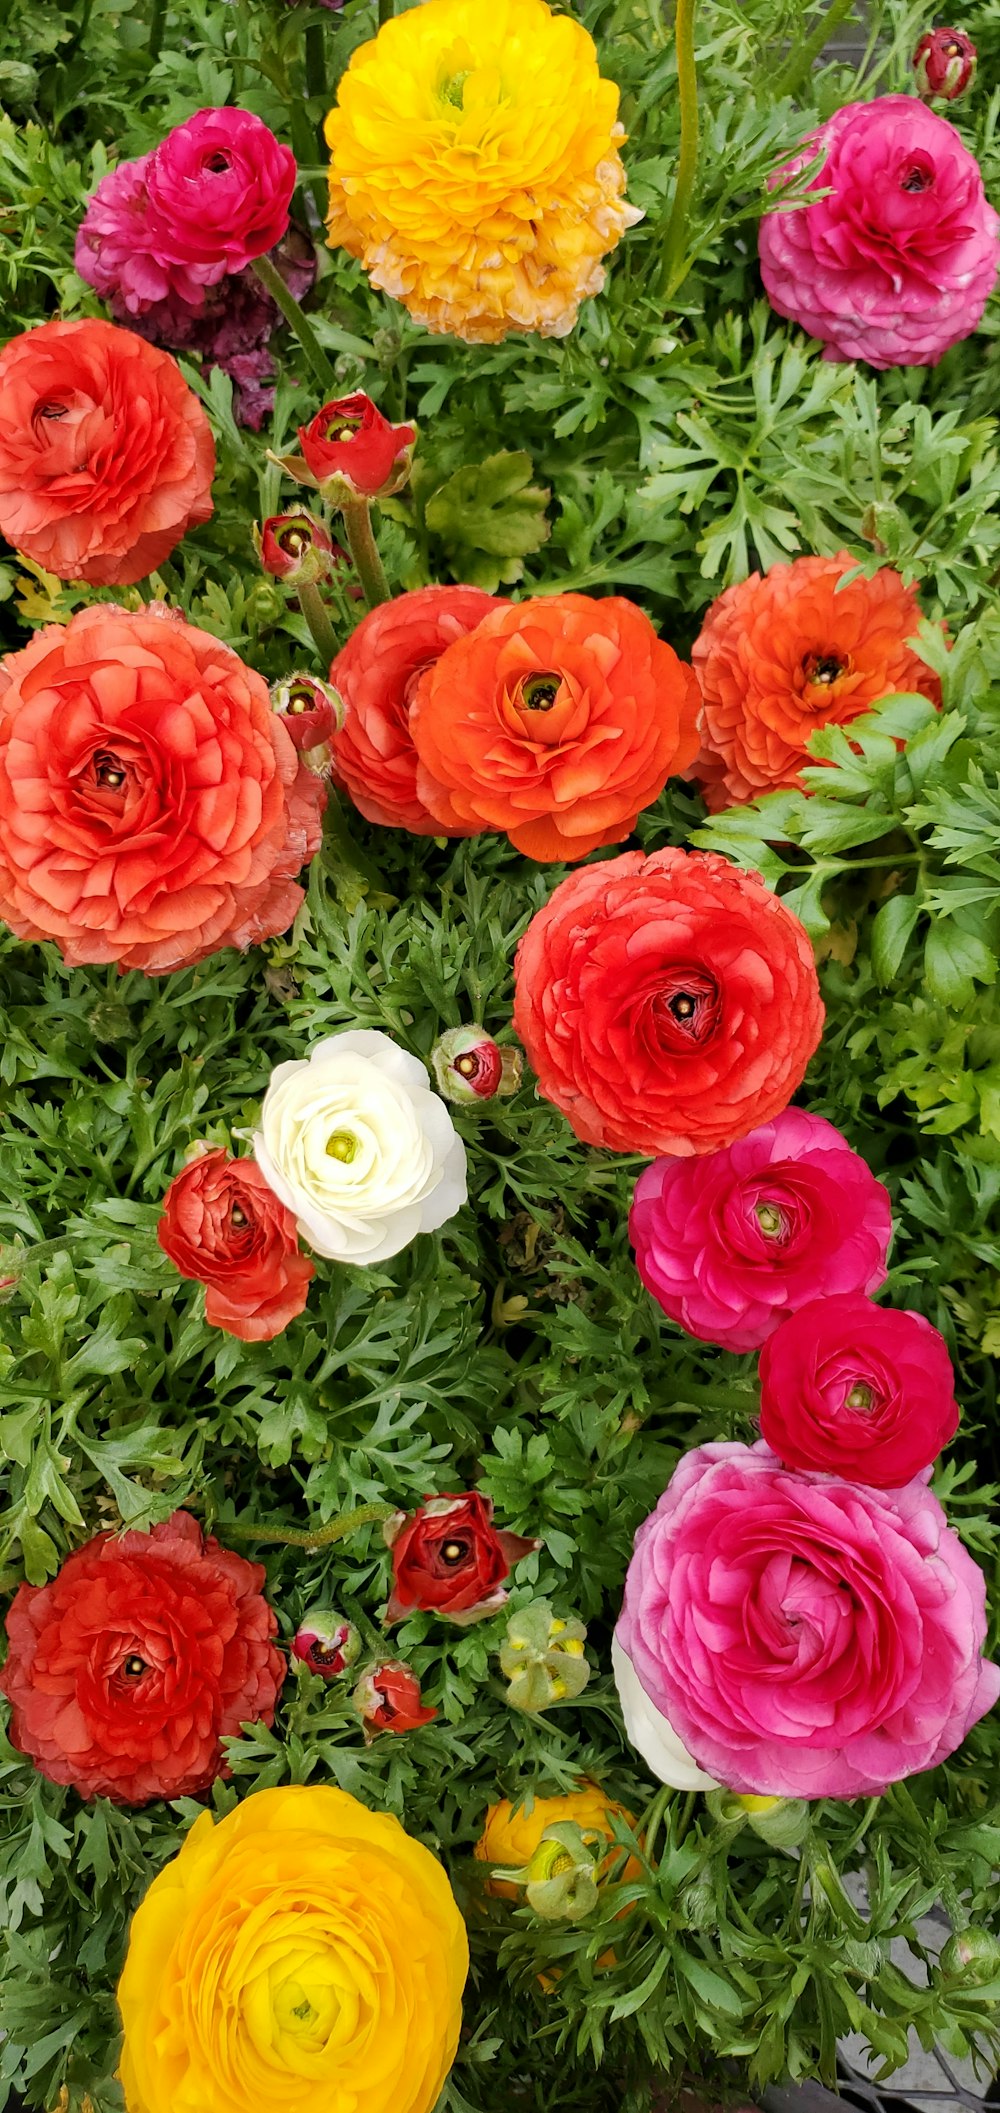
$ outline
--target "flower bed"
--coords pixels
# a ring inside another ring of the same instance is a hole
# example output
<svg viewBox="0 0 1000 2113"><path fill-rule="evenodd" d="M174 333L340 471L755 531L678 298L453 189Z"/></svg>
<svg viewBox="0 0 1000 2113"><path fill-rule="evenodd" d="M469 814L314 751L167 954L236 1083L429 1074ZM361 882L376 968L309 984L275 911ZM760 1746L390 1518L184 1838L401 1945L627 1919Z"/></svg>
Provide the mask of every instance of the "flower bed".
<svg viewBox="0 0 1000 2113"><path fill-rule="evenodd" d="M822 60L850 9L722 0L424 0L26 5L0 35L0 531L0 720L2 1519L0 2113L232 2113L261 2105L349 2113L648 2112L682 2084L713 2097L835 2071L838 2037L859 2032L888 2074L919 2039L990 2061L1000 1985L996 1579L1000 860L1000 479L994 422L998 28L986 0L954 31L876 1L859 69ZM919 1984L889 1954L903 1936L927 1969ZM951 1926L926 1950L930 1906Z"/></svg>

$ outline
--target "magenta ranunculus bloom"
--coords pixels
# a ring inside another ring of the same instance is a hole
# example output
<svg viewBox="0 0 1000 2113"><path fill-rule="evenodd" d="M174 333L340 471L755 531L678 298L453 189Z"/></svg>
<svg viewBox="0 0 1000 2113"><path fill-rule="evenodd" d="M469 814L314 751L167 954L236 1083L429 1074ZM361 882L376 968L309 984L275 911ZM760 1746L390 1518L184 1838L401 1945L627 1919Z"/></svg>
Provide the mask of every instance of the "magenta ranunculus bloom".
<svg viewBox="0 0 1000 2113"><path fill-rule="evenodd" d="M665 1719L665 1781L678 1739L695 1765L736 1793L814 1798L872 1795L949 1757L1000 1695L1000 1668L981 1658L986 1631L985 1580L922 1478L890 1493L782 1467L766 1446L720 1442L696 1449L682 1459L654 1513L639 1527L615 1642L651 1710L641 1710L642 1749L656 1768L652 1712Z"/></svg>
<svg viewBox="0 0 1000 2113"><path fill-rule="evenodd" d="M933 363L976 328L995 282L1000 261L1000 220L986 199L980 168L953 126L914 97L891 95L842 107L781 173L786 178L825 148L825 162L808 187L830 193L811 206L771 212L761 221L759 239L761 272L772 307L825 343L827 359L861 359L877 369Z"/></svg>
<svg viewBox="0 0 1000 2113"><path fill-rule="evenodd" d="M737 1352L757 1349L790 1313L817 1296L872 1291L884 1281L892 1225L888 1193L838 1131L824 1119L793 1107L733 1144L697 1160L658 1158L638 1178L628 1225L639 1275L664 1311L692 1335Z"/></svg>
<svg viewBox="0 0 1000 2113"><path fill-rule="evenodd" d="M783 1322L761 1350L761 1437L787 1467L825 1472L885 1489L897 1489L928 1468L955 1434L959 1421L952 1362L941 1334L918 1313L878 1307L859 1294L819 1298Z"/></svg>

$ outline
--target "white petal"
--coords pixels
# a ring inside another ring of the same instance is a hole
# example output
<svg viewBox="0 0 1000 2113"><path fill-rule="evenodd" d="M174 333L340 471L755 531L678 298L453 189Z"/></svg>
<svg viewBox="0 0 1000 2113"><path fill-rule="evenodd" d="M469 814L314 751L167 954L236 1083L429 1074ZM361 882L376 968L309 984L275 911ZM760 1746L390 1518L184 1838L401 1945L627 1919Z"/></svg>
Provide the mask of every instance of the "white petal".
<svg viewBox="0 0 1000 2113"><path fill-rule="evenodd" d="M686 1791L721 1787L716 1780L698 1766L666 1717L652 1702L641 1685L631 1659L614 1637L612 1643L612 1666L628 1738L655 1776L671 1787Z"/></svg>

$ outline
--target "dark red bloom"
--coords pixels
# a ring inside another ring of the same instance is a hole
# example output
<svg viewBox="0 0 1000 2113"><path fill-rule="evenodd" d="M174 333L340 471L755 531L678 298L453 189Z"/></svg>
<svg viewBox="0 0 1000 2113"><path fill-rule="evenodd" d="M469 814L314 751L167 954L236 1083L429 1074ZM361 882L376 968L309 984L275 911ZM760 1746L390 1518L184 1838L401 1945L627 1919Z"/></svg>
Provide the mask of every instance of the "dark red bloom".
<svg viewBox="0 0 1000 2113"><path fill-rule="evenodd" d="M343 725L344 707L338 692L329 684L308 674L296 672L271 687L272 708L283 718L290 738L298 751L307 753L329 743L333 735Z"/></svg>
<svg viewBox="0 0 1000 2113"><path fill-rule="evenodd" d="M492 1527L493 1502L475 1492L467 1494L448 1494L428 1499L411 1515L400 1511L384 1523L383 1533L392 1553L394 1583L385 1619L392 1624L416 1609L429 1610L464 1627L495 1612L509 1596L502 1586L514 1565L541 1543Z"/></svg>
<svg viewBox="0 0 1000 2113"><path fill-rule="evenodd" d="M254 1159L236 1160L216 1147L191 1160L174 1179L166 1193L157 1233L159 1244L182 1275L206 1286L206 1321L246 1341L270 1340L304 1309L315 1265L299 1252L295 1220L268 1185Z"/></svg>
<svg viewBox="0 0 1000 2113"><path fill-rule="evenodd" d="M921 1314L878 1307L862 1295L844 1294L812 1300L783 1322L761 1349L761 1436L786 1467L827 1473L881 1489L900 1489L931 1464L957 1431L959 1419L951 1360L942 1336Z"/></svg>
<svg viewBox="0 0 1000 2113"><path fill-rule="evenodd" d="M0 1686L12 1704L11 1740L50 1781L74 1787L85 1799L103 1795L129 1805L193 1795L227 1772L220 1741L251 1721L271 1725L286 1663L271 1641L278 1623L261 1593L266 1571L204 1535L193 1517L181 1510L148 1533L103 1534L72 1554L48 1586L21 1585L7 1615L8 1654Z"/></svg>
<svg viewBox="0 0 1000 2113"><path fill-rule="evenodd" d="M360 1654L362 1644L358 1629L329 1609L320 1607L311 1609L303 1616L290 1647L292 1657L302 1662L313 1672L327 1679L338 1678L353 1666Z"/></svg>
<svg viewBox="0 0 1000 2113"><path fill-rule="evenodd" d="M422 1705L419 1679L407 1664L396 1661L378 1663L363 1674L354 1691L353 1702L361 1718L367 1744L383 1730L398 1734L420 1727L437 1716L437 1709Z"/></svg>
<svg viewBox="0 0 1000 2113"><path fill-rule="evenodd" d="M367 395L360 391L325 404L309 423L297 430L307 467L319 486L324 487L331 480L340 480L349 495L373 497L397 490L405 479L417 430L409 425L394 426L384 417Z"/></svg>
<svg viewBox="0 0 1000 2113"><path fill-rule="evenodd" d="M913 55L913 63L919 95L926 100L938 97L950 101L956 100L973 84L977 63L977 50L970 37L963 31L941 26L927 31L919 39Z"/></svg>
<svg viewBox="0 0 1000 2113"><path fill-rule="evenodd" d="M326 575L333 561L334 547L330 536L319 521L306 510L297 511L267 518L260 533L260 560L263 570L291 586L301 581L314 581Z"/></svg>

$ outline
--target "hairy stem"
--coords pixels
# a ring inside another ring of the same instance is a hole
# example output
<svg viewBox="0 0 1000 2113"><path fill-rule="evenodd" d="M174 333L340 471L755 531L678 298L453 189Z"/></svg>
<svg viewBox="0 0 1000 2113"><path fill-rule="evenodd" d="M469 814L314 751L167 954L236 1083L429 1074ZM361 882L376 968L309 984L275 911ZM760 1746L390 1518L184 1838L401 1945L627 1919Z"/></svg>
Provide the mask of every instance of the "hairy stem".
<svg viewBox="0 0 1000 2113"><path fill-rule="evenodd" d="M318 656L327 675L338 650L338 644L329 613L315 582L298 583L297 590L299 605L308 625Z"/></svg>
<svg viewBox="0 0 1000 2113"><path fill-rule="evenodd" d="M220 1530L226 1539L243 1539L299 1548L310 1552L334 1543L363 1526L392 1516L393 1507L387 1504L371 1503L336 1516L324 1526L313 1531L298 1530L282 1526L252 1525L227 1520L219 1522Z"/></svg>
<svg viewBox="0 0 1000 2113"><path fill-rule="evenodd" d="M696 0L676 0L675 35L681 127L680 145L673 200L665 237L661 287L662 298L669 300L678 289L689 268L685 254L688 218L697 170L699 134L698 92L694 42L694 24Z"/></svg>
<svg viewBox="0 0 1000 2113"><path fill-rule="evenodd" d="M341 509L347 542L369 609L390 599L390 590L372 526L370 503L365 497L341 502Z"/></svg>
<svg viewBox="0 0 1000 2113"><path fill-rule="evenodd" d="M307 317L287 286L283 277L269 256L261 255L254 260L251 268L261 284L272 297L298 341L325 395L336 395L338 385L330 363L317 338Z"/></svg>
<svg viewBox="0 0 1000 2113"><path fill-rule="evenodd" d="M774 90L775 96L794 95L808 76L816 60L820 55L836 29L851 14L856 0L830 0L830 5L826 8L812 33L797 50L792 52L778 76Z"/></svg>

